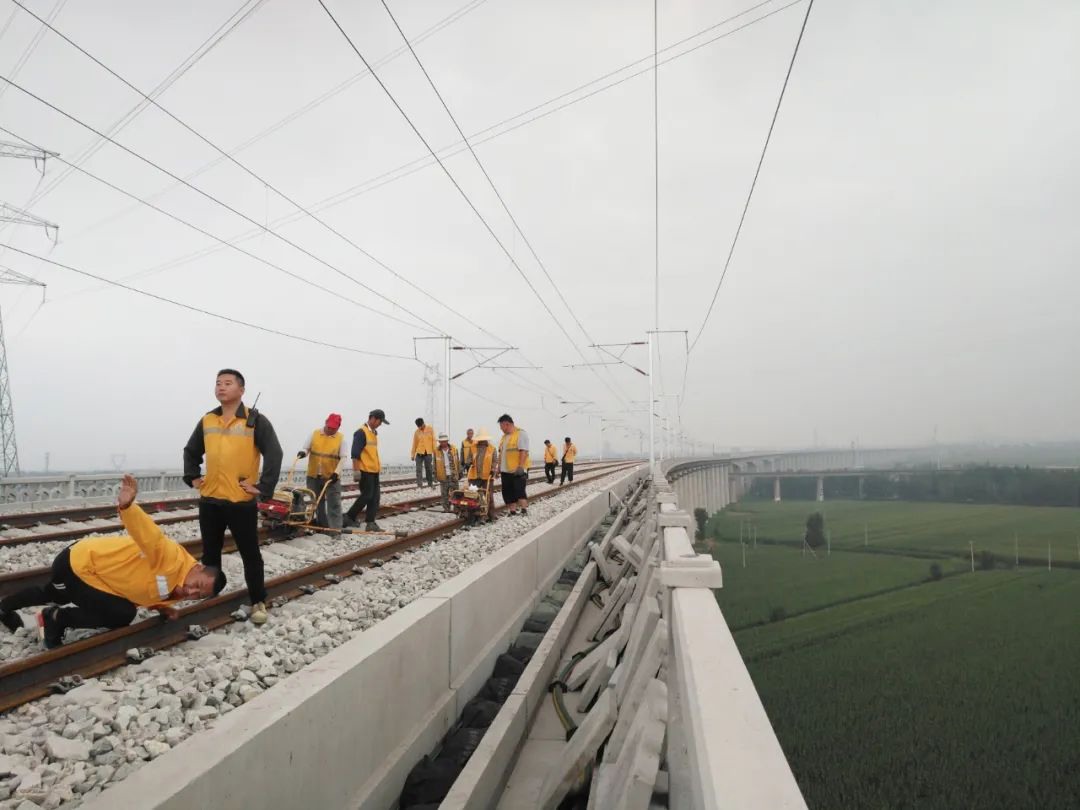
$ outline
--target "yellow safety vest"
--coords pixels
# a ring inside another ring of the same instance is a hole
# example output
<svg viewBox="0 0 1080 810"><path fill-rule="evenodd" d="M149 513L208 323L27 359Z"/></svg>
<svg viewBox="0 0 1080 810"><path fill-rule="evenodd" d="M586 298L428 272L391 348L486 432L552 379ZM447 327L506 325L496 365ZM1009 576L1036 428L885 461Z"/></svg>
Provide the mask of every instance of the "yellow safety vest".
<svg viewBox="0 0 1080 810"><path fill-rule="evenodd" d="M328 478L336 472L340 462L343 437L340 430L330 437L321 429L313 431L311 442L307 472L308 477Z"/></svg>
<svg viewBox="0 0 1080 810"><path fill-rule="evenodd" d="M436 447L435 452L435 467L436 477L439 481L443 481L447 480L447 472L445 466L443 451ZM451 461L453 478L456 480L460 477L460 468L457 451L453 446L449 446L448 451Z"/></svg>
<svg viewBox="0 0 1080 810"><path fill-rule="evenodd" d="M554 445L549 444L545 446L545 458L544 456L545 463L555 463L557 460L557 456L556 449Z"/></svg>
<svg viewBox="0 0 1080 810"><path fill-rule="evenodd" d="M474 464L470 468L468 476L469 481L474 482L485 482L491 478L495 453L494 446L488 445L484 454L481 448L476 447L476 459Z"/></svg>
<svg viewBox="0 0 1080 810"><path fill-rule="evenodd" d="M430 425L426 425L422 428L418 428L414 433L411 456L421 455L425 454L429 455L434 453L435 445L435 439L433 427Z"/></svg>
<svg viewBox="0 0 1080 810"><path fill-rule="evenodd" d="M574 463L576 456L576 446L572 443L568 445L564 445L563 457L563 461L567 463Z"/></svg>
<svg viewBox="0 0 1080 810"><path fill-rule="evenodd" d="M464 439L462 443L462 463L468 463L472 461L475 453L476 444L475 440Z"/></svg>
<svg viewBox="0 0 1080 810"><path fill-rule="evenodd" d="M529 469L530 464L528 450L517 450L520 433L520 429L515 428L511 434L503 434L499 447L500 457L507 460L506 467L511 473Z"/></svg>
<svg viewBox="0 0 1080 810"><path fill-rule="evenodd" d="M245 418L233 417L227 423L223 416L212 412L205 414L202 420L206 466L204 482L199 491L201 496L236 502L249 502L255 498L238 486L242 480L254 485L258 482L261 455L255 445L254 427L246 427L246 409Z"/></svg>
<svg viewBox="0 0 1080 810"><path fill-rule="evenodd" d="M354 461L354 469L364 472L373 473L378 473L382 470L378 450L378 440L376 432L370 428L366 423L359 428L364 432L366 438L366 442L359 459Z"/></svg>

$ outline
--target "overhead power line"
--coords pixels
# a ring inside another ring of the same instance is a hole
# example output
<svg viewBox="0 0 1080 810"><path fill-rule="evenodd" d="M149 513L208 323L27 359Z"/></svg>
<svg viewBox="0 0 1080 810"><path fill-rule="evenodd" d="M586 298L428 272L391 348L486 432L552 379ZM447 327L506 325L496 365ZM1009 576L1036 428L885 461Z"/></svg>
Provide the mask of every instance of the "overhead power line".
<svg viewBox="0 0 1080 810"><path fill-rule="evenodd" d="M240 7L174 69L149 93L155 99L165 92L265 4L266 0L244 0ZM148 105L147 100L142 100L113 122L105 131L111 136L115 136L135 120ZM28 209L37 204L63 183L72 174L70 169L60 173L38 190L33 193L24 207ZM70 162L82 166L108 142L100 138L93 138ZM17 2L12 14L17 14L20 9L26 10L25 6ZM41 34L52 27L43 21Z"/></svg>
<svg viewBox="0 0 1080 810"><path fill-rule="evenodd" d="M165 303L190 311L244 327L310 344L358 354L413 361L414 357L372 351L331 343L286 332L272 328L248 322L208 310L112 280L96 274L21 249L9 244L5 244L0 246L25 256L68 271Z"/></svg>
<svg viewBox="0 0 1080 810"><path fill-rule="evenodd" d="M800 46L813 5L814 0L809 0L804 18L792 54L762 149L732 242L719 280L715 289L708 309L700 329L690 345L691 352L701 336L712 312L721 286L728 271L753 195L771 139Z"/></svg>
<svg viewBox="0 0 1080 810"><path fill-rule="evenodd" d="M652 70L650 54L549 100L474 133L468 139L475 147L596 95ZM322 212L363 194L420 171L435 163L429 153L325 198L309 207L312 211ZM649 66L632 74L528 119L522 120L509 129L496 131L502 126L579 91L644 62L650 62ZM785 5L697 45L692 48L659 61L659 65L664 65L743 30L804 1L794 0ZM124 279L128 280L155 272L171 269L204 257L224 247L205 247L143 270ZM773 1L766 0L662 49L662 53L676 48ZM442 301L437 299L437 303L489 336L507 345L508 342L494 335ZM276 218L270 224L277 227L302 219L304 215L299 211ZM440 150L446 159L466 151L463 142L459 141ZM244 241L263 233L261 226L229 238L230 242ZM218 158L185 178L189 180L224 158ZM177 183L158 193L162 194L182 184ZM238 151L247 146L241 146L232 151ZM369 75L365 71L356 75Z"/></svg>
<svg viewBox="0 0 1080 810"><path fill-rule="evenodd" d="M380 1L412 56L457 132L464 142L474 161L498 200L504 211L573 320L589 342L594 342L528 238L487 169L473 148L456 118L385 0ZM592 369L598 380L619 400L625 399L610 386L596 370ZM575 343L571 340L580 355L584 356ZM548 312L554 317L549 308Z"/></svg>
<svg viewBox="0 0 1080 810"><path fill-rule="evenodd" d="M577 345L519 265L510 250L505 246L492 227L467 194L405 111L378 74L373 71L372 67L323 1L317 0L322 8L354 52L369 71L382 90L424 146L430 153L452 184L511 263L564 335L573 346Z"/></svg>
<svg viewBox="0 0 1080 810"><path fill-rule="evenodd" d="M298 244L276 232L196 186L184 181L175 174L103 133L76 117L4 76L0 76L3 81L57 113L98 135L132 156L172 178L181 182L188 188L205 198L217 204L271 236L293 248L402 311L426 326L422 327L414 325L414 328L429 329L433 333L444 333L440 329L387 296L359 280Z"/></svg>
<svg viewBox="0 0 1080 810"><path fill-rule="evenodd" d="M232 155L242 152L304 116L351 87L370 74L365 70L361 70L297 108L267 127L228 150ZM453 24L484 4L488 0L472 0L430 26L411 41L418 44ZM69 235L69 239L131 213L138 206L130 206L99 220L85 229ZM185 176L185 180L192 180L226 159L219 155ZM407 51L401 46L377 60L374 64L378 68L392 61ZM151 195L150 200L167 194L178 186L172 184Z"/></svg>
<svg viewBox="0 0 1080 810"><path fill-rule="evenodd" d="M376 309L346 296L261 257L225 240L206 230L160 207L139 197L133 193L79 166L73 164L54 154L53 159L127 197L134 200L159 213L205 236L295 280L352 304L360 308L410 327L414 327L413 323ZM29 140L1 126L0 131L27 143L33 145Z"/></svg>
<svg viewBox="0 0 1080 810"><path fill-rule="evenodd" d="M11 0L40 21L55 34L182 127L274 193L353 247L363 255L397 277L397 273L336 229L310 212L303 206L225 151L107 65L25 7L20 0ZM307 255L342 276L352 281L373 294L401 310L436 332L443 332L421 316L415 314L383 294L302 247L209 195L175 175L167 172L170 176L222 205L282 241ZM111 143L118 143L109 137Z"/></svg>
<svg viewBox="0 0 1080 810"><path fill-rule="evenodd" d="M809 0L807 7L770 123L733 239L730 246L723 268L700 328L688 349L682 390L685 397L690 354L700 339L712 313L721 287L729 269L746 217L779 114L781 107L814 2L814 0Z"/></svg>

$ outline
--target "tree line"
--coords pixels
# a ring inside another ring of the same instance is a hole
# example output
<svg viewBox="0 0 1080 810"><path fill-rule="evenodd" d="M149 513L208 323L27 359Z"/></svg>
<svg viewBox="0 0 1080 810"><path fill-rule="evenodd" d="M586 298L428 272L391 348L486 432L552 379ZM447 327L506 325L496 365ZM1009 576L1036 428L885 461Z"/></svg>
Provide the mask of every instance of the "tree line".
<svg viewBox="0 0 1080 810"><path fill-rule="evenodd" d="M972 466L956 472L940 472L932 470L900 474L869 474L862 476L862 497L875 500L890 500L1075 507L1080 506L1080 471L996 466ZM825 477L824 484L826 499L852 499L860 497L859 475L838 477ZM816 496L816 476L781 479L782 498L795 500L813 500ZM773 479L769 477L755 478L750 491L751 497L771 499L773 495Z"/></svg>

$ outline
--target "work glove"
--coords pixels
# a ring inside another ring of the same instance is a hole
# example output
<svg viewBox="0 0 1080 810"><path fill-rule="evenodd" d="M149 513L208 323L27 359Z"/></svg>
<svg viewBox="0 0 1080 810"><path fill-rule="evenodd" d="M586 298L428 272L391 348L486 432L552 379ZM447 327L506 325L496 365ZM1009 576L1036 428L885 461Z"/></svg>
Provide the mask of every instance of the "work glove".
<svg viewBox="0 0 1080 810"><path fill-rule="evenodd" d="M296 457L297 459L301 459L305 458L307 454L306 451L301 450L297 453Z"/></svg>

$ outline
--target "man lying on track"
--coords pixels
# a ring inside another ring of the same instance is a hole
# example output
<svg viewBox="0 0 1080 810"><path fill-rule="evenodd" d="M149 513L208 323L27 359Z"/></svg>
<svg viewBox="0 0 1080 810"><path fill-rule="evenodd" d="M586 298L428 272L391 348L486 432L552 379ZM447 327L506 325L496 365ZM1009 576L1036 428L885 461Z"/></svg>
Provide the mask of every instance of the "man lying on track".
<svg viewBox="0 0 1080 810"><path fill-rule="evenodd" d="M52 563L51 581L45 585L29 587L0 600L0 620L12 633L24 624L15 610L40 605L50 605L38 614L39 631L45 646L50 649L61 646L66 629L105 627L112 630L131 624L139 606L155 609L167 620L177 617L173 602L204 598L218 594L226 584L225 574L220 569L199 564L183 547L166 536L157 524L134 502L138 484L133 476L125 474L119 491L118 502L121 520L130 534L82 539L60 552Z"/></svg>

